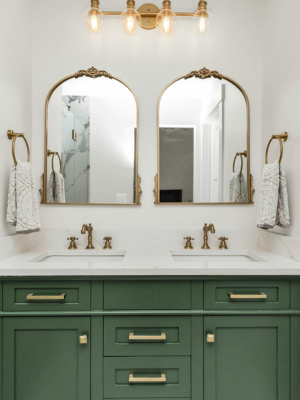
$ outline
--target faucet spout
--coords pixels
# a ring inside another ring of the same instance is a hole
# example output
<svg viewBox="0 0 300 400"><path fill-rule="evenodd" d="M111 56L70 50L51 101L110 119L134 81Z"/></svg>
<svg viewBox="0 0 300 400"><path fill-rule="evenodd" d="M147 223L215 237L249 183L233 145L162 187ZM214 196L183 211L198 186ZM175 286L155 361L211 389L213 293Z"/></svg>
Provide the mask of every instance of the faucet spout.
<svg viewBox="0 0 300 400"><path fill-rule="evenodd" d="M85 248L89 250L94 249L93 242L92 244L93 234L92 236L93 229L92 224L84 224L82 227L81 234L86 234L84 233L88 232L88 246Z"/></svg>
<svg viewBox="0 0 300 400"><path fill-rule="evenodd" d="M208 233L209 231L214 234L215 233L215 229L214 224L209 224L205 223L203 228L204 234L204 243L202 247L202 249L210 249L209 245L208 244Z"/></svg>

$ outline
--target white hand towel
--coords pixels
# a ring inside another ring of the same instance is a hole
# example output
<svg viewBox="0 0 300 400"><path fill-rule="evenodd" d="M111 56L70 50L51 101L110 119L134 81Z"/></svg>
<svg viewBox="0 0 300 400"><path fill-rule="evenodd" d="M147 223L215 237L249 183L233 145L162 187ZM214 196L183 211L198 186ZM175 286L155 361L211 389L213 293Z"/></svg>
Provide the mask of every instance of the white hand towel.
<svg viewBox="0 0 300 400"><path fill-rule="evenodd" d="M50 177L48 181L47 194L47 199L49 203L65 203L65 189L64 178L62 174L55 172L51 172Z"/></svg>
<svg viewBox="0 0 300 400"><path fill-rule="evenodd" d="M40 231L41 226L40 221L35 187L33 170L31 164L26 162L25 163L18 161L16 166L14 163L11 168L9 185L8 198L7 215L6 219L8 224L16 227L16 232L25 234Z"/></svg>
<svg viewBox="0 0 300 400"><path fill-rule="evenodd" d="M60 173L56 173L55 171L55 198L57 203L65 203L65 184L63 175Z"/></svg>
<svg viewBox="0 0 300 400"><path fill-rule="evenodd" d="M232 173L231 178L230 176L229 195L229 200L227 200L231 203L242 203L247 202L247 188L245 180L243 173Z"/></svg>
<svg viewBox="0 0 300 400"><path fill-rule="evenodd" d="M260 200L257 222L257 227L264 229L271 229L277 225L284 228L290 228L290 217L288 201L288 196L287 185L284 167L277 162L274 163L265 165L263 169L262 182Z"/></svg>

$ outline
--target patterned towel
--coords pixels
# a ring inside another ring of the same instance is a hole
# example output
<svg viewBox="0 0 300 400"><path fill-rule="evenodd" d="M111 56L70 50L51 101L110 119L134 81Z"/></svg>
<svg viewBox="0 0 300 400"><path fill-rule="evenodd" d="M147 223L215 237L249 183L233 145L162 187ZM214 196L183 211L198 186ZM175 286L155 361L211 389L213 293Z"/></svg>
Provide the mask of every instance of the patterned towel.
<svg viewBox="0 0 300 400"><path fill-rule="evenodd" d="M260 201L257 222L257 227L264 229L271 229L277 225L284 228L290 228L290 218L288 200L288 196L287 185L284 167L277 162L274 163L265 165L263 169L262 183Z"/></svg>
<svg viewBox="0 0 300 400"><path fill-rule="evenodd" d="M65 183L63 175L59 173L55 172L51 172L50 177L48 182L47 193L47 201L50 203L65 203Z"/></svg>
<svg viewBox="0 0 300 400"><path fill-rule="evenodd" d="M232 173L231 178L230 176L229 196L229 200L227 200L231 203L242 203L247 202L247 188L245 180L243 173Z"/></svg>
<svg viewBox="0 0 300 400"><path fill-rule="evenodd" d="M16 227L16 232L19 233L26 234L39 231L41 226L40 222L37 199L36 195L33 170L30 163L17 161L17 167L14 163L11 168L9 184L7 214L6 219L8 224Z"/></svg>

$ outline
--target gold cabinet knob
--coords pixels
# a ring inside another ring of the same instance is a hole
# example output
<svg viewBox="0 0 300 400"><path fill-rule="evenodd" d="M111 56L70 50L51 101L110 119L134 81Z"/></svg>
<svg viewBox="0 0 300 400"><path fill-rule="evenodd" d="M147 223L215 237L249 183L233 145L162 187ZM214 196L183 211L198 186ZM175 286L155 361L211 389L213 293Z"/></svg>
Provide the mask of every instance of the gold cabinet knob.
<svg viewBox="0 0 300 400"><path fill-rule="evenodd" d="M215 341L215 335L213 334L207 334L207 343L214 343Z"/></svg>
<svg viewBox="0 0 300 400"><path fill-rule="evenodd" d="M79 343L82 344L87 344L88 340L87 342L87 335L83 335L79 337Z"/></svg>

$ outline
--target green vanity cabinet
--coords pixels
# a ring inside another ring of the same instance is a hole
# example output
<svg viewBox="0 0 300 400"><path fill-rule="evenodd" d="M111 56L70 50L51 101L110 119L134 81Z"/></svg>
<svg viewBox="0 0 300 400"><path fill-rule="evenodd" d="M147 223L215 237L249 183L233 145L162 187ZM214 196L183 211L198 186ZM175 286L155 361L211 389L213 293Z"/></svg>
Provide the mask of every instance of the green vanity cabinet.
<svg viewBox="0 0 300 400"><path fill-rule="evenodd" d="M86 317L8 317L3 319L3 399L10 400L86 400L90 398L90 318ZM79 344L79 337L86 335L88 340L86 344Z"/></svg>
<svg viewBox="0 0 300 400"><path fill-rule="evenodd" d="M204 348L204 399L209 400L242 400L246 399L265 400L290 400L290 321L288 316L219 316L213 317L209 316L204 318L205 337L210 334L214 334L214 342L205 341Z"/></svg>
<svg viewBox="0 0 300 400"><path fill-rule="evenodd" d="M0 279L0 341L0 377L2 381L1 400L222 400L300 400L300 279L289 277L201 277L136 277L106 277L4 278Z"/></svg>

